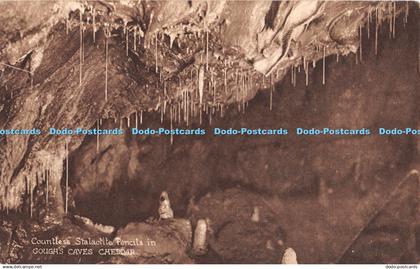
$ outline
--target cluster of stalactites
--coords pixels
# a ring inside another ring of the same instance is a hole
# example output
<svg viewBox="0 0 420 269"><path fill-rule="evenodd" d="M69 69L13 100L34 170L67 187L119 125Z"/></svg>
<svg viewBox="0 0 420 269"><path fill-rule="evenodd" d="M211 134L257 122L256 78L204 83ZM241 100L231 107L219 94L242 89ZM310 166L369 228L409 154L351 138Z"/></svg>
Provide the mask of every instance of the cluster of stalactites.
<svg viewBox="0 0 420 269"><path fill-rule="evenodd" d="M136 52L140 47L151 52L154 56L155 71L160 79L153 85L145 84L145 88L154 87L158 93L153 107L138 109L139 111L152 109L160 112L161 120L168 119L172 123L185 123L189 125L193 120L202 123L204 113L210 122L216 113L222 116L228 104L235 104L240 111L245 111L246 104L255 94L260 89L270 89L269 110L273 109L272 94L275 82L281 79L290 70L292 85L296 84L296 72L305 71L305 82L308 86L310 69L316 67L316 62L321 58L323 75L322 84L326 84L325 57L336 53L338 61L340 54L347 54L349 50L333 42L329 42L322 44L315 44L315 50L302 50L300 57L292 57L281 66L277 66L268 76L261 75L249 66L239 66L230 59L223 56L224 48L221 52L214 48L217 37L213 36L209 26L192 28L185 27L184 31L196 31L189 34L195 37L194 42L189 43L201 43L202 47L197 51L189 47L187 42L184 49L188 53L192 53L195 59L193 64L180 71L177 76L173 76L165 71L165 52L172 48L177 39L181 45L184 39L192 38L188 35L184 35L179 26L168 26L154 32L146 39L145 29L135 24L128 26L127 22L111 22L104 20L106 16L92 8L79 13L79 26L81 34L81 48L83 48L83 38L85 30L90 27L95 41L95 34L98 29L104 29L106 39L104 60L105 70L104 97L108 102L108 38L112 37L111 32L120 29L125 36L126 55L131 51ZM369 38L374 34L375 42L375 53L377 53L379 39L378 35L379 27L389 20L390 37L395 37L395 30L396 18L401 12L405 12L404 23L406 23L409 10L408 2L398 6L395 2L368 5L364 10L359 25L359 33L360 43L350 47L350 51L359 55L355 60L361 62L363 55L362 37L365 32ZM80 62L80 84L83 84L83 49L81 49ZM131 114L135 114L137 119L139 113L137 109L124 117L130 118ZM375 32L371 34L371 24L375 25ZM67 21L68 28L74 24Z"/></svg>
<svg viewBox="0 0 420 269"><path fill-rule="evenodd" d="M1 195L0 204L0 209L7 214L11 211L21 212L28 215L28 217L33 217L38 206L42 205L48 210L52 203L56 206L62 202L61 191L59 182L62 176L63 166L61 159L57 154L57 152L51 153L44 151L39 151L35 157L27 161L25 170L17 176L11 181L12 174L6 172L5 163L1 166L0 183L0 191ZM68 153L66 146L64 151ZM64 206L60 211L64 211ZM68 160L68 156L64 158Z"/></svg>

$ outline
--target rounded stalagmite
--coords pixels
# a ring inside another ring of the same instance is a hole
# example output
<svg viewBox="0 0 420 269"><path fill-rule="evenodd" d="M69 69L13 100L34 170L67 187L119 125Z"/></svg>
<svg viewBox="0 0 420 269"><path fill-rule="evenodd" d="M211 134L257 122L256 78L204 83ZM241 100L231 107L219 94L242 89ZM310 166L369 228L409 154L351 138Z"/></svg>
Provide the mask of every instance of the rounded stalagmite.
<svg viewBox="0 0 420 269"><path fill-rule="evenodd" d="M291 248L287 248L285 251L285 252L282 259L282 264L298 264L297 260L297 256L295 251Z"/></svg>
<svg viewBox="0 0 420 269"><path fill-rule="evenodd" d="M204 255L207 251L207 224L206 220L202 219L197 220L197 225L194 234L193 251L195 255Z"/></svg>
<svg viewBox="0 0 420 269"><path fill-rule="evenodd" d="M163 191L160 196L160 202L159 211L158 209L160 219L170 219L174 217L173 211L171 208L169 197L167 192L165 191Z"/></svg>

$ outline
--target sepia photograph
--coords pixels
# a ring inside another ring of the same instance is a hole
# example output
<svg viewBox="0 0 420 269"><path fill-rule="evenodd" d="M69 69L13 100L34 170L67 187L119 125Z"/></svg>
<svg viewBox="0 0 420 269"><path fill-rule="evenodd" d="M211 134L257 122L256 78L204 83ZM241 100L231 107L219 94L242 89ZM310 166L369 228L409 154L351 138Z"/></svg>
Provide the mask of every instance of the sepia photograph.
<svg viewBox="0 0 420 269"><path fill-rule="evenodd" d="M94 267L102 265L193 264L198 267L207 265L240 266L257 264L322 268L327 264L341 268L345 263L361 269L380 264L384 268L418 268L420 260L420 1L283 0L0 0L0 263L3 268L43 268L59 268L69 264Z"/></svg>

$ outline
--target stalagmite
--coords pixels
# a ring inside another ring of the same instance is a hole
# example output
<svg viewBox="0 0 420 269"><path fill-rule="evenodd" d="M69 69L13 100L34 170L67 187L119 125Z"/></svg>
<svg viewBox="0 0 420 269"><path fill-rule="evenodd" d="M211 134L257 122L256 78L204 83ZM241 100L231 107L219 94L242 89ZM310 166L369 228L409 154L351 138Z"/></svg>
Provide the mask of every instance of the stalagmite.
<svg viewBox="0 0 420 269"><path fill-rule="evenodd" d="M323 75L322 80L322 84L325 85L325 60L326 48L324 44L323 51L323 65L322 69L323 67L322 71L323 69L322 73Z"/></svg>
<svg viewBox="0 0 420 269"><path fill-rule="evenodd" d="M298 264L297 259L297 255L295 251L291 248L290 247L285 250L282 260L282 264Z"/></svg>
<svg viewBox="0 0 420 269"><path fill-rule="evenodd" d="M259 222L260 220L260 211L258 206L254 206L253 211L251 218L251 221L255 222Z"/></svg>
<svg viewBox="0 0 420 269"><path fill-rule="evenodd" d="M200 107L203 103L204 89L204 79L205 73L204 66L200 66L199 68L198 81L199 99L199 101Z"/></svg>
<svg viewBox="0 0 420 269"><path fill-rule="evenodd" d="M143 122L143 110L141 110L140 113L140 124L144 123Z"/></svg>
<svg viewBox="0 0 420 269"><path fill-rule="evenodd" d="M208 229L206 220L202 219L197 220L197 225L194 233L193 250L195 256L204 255L207 251L207 231Z"/></svg>
<svg viewBox="0 0 420 269"><path fill-rule="evenodd" d="M173 212L173 211L171 208L170 199L169 201L168 193L165 191L163 191L160 196L160 204L158 212L159 214L160 220L168 219L172 219L174 217Z"/></svg>

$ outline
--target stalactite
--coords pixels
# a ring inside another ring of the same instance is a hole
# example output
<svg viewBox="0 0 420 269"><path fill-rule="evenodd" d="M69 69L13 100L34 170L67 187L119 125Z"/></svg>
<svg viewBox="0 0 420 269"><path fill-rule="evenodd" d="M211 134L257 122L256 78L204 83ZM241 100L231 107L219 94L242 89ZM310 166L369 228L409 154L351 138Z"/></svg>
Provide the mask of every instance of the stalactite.
<svg viewBox="0 0 420 269"><path fill-rule="evenodd" d="M6 210L6 215L9 215L9 201L8 192L8 188L6 188L5 193L5 200L6 206L5 204Z"/></svg>
<svg viewBox="0 0 420 269"><path fill-rule="evenodd" d="M205 26L206 30L205 28L206 32L206 70L210 69L209 68L209 32L207 28L207 25Z"/></svg>
<svg viewBox="0 0 420 269"><path fill-rule="evenodd" d="M272 101L273 97L273 91L271 87L270 88L270 97L269 110L272 111L272 104L273 102L272 103L273 99Z"/></svg>
<svg viewBox="0 0 420 269"><path fill-rule="evenodd" d="M191 117L192 119L196 117L195 110L195 104L194 95L195 94L191 93L191 103L190 101L191 109L190 107L191 111Z"/></svg>
<svg viewBox="0 0 420 269"><path fill-rule="evenodd" d="M202 110L200 105L199 110L199 124L202 125Z"/></svg>
<svg viewBox="0 0 420 269"><path fill-rule="evenodd" d="M181 121L181 104L179 100L176 105L176 114L175 112L176 122L179 124Z"/></svg>
<svg viewBox="0 0 420 269"><path fill-rule="evenodd" d="M138 113L136 110L135 115L135 128L138 129Z"/></svg>
<svg viewBox="0 0 420 269"><path fill-rule="evenodd" d="M158 101L160 112L160 117L161 115L160 119L160 122L163 123L163 106L161 101L161 97L160 95Z"/></svg>
<svg viewBox="0 0 420 269"><path fill-rule="evenodd" d="M245 87L247 86L244 86L242 97L242 110L244 114L245 112L246 105L246 101L247 91Z"/></svg>
<svg viewBox="0 0 420 269"><path fill-rule="evenodd" d="M45 176L46 188L46 198L45 196L47 208L48 210L49 196L49 178L48 171L46 168L45 172ZM47 166L48 168L48 165Z"/></svg>
<svg viewBox="0 0 420 269"><path fill-rule="evenodd" d="M294 74L294 66L291 66L291 72L290 70L291 78L291 83L293 86L294 80L294 76L293 78Z"/></svg>
<svg viewBox="0 0 420 269"><path fill-rule="evenodd" d="M65 177L65 212L67 215L68 211L68 207L69 189L68 191L69 185L69 162L68 157L69 159L69 154L68 143L66 139L65 142L65 163L66 167L65 168L66 172Z"/></svg>
<svg viewBox="0 0 420 269"><path fill-rule="evenodd" d="M93 38L93 43L97 42L96 41L96 13L95 8L93 8L92 13L93 17L92 20L92 24L93 34L92 32Z"/></svg>
<svg viewBox="0 0 420 269"><path fill-rule="evenodd" d="M362 32L363 34L362 29L362 25L360 25L359 30L359 46L360 58L360 62L362 62L363 50L362 41L363 37Z"/></svg>
<svg viewBox="0 0 420 269"><path fill-rule="evenodd" d="M125 35L126 51L126 55L128 58L129 52L129 30L128 32L126 24L125 22L123 31Z"/></svg>
<svg viewBox="0 0 420 269"><path fill-rule="evenodd" d="M325 63L326 51L326 47L324 44L323 49L323 60L322 73L323 75L322 80L322 84L325 85Z"/></svg>
<svg viewBox="0 0 420 269"><path fill-rule="evenodd" d="M379 26L378 23L379 25L378 12L378 8L376 8L375 13L376 13L375 16L375 55L377 55L378 51L378 30Z"/></svg>
<svg viewBox="0 0 420 269"><path fill-rule="evenodd" d="M155 37L155 72L158 73L158 35L156 32Z"/></svg>
<svg viewBox="0 0 420 269"><path fill-rule="evenodd" d="M211 127L212 123L212 113L208 113L209 115L209 124Z"/></svg>
<svg viewBox="0 0 420 269"><path fill-rule="evenodd" d="M187 91L186 94L186 125L189 126L189 125L190 119L189 121L190 115L189 111L190 107L190 104L189 91Z"/></svg>
<svg viewBox="0 0 420 269"><path fill-rule="evenodd" d="M182 98L181 100L182 104L183 116L183 121L186 122L187 120L187 108L186 110L187 104L187 100L186 102L187 96L186 98L187 93L186 89L183 89L181 93Z"/></svg>
<svg viewBox="0 0 420 269"><path fill-rule="evenodd" d="M260 211L258 206L254 206L252 215L251 216L251 221L254 222L259 222L260 220Z"/></svg>
<svg viewBox="0 0 420 269"><path fill-rule="evenodd" d="M33 189L32 178L31 178L29 179L28 180L29 187L30 201L30 218L34 217L33 216Z"/></svg>
<svg viewBox="0 0 420 269"><path fill-rule="evenodd" d="M199 101L200 107L203 103L204 89L204 77L205 73L203 65L202 67L201 65L199 69L198 80L198 85L199 97Z"/></svg>
<svg viewBox="0 0 420 269"><path fill-rule="evenodd" d="M137 49L137 27L134 27L133 32L133 50L136 51Z"/></svg>
<svg viewBox="0 0 420 269"><path fill-rule="evenodd" d="M393 25L392 30L393 28L392 34L393 38L395 38L396 32L396 2L394 2L392 3L393 7L393 10L392 15Z"/></svg>
<svg viewBox="0 0 420 269"><path fill-rule="evenodd" d="M358 62L358 57L359 53L358 50L359 52L359 48L355 53L355 62L357 66Z"/></svg>
<svg viewBox="0 0 420 269"><path fill-rule="evenodd" d="M368 12L367 25L367 36L369 40L370 38L370 25L371 15L370 8Z"/></svg>
<svg viewBox="0 0 420 269"><path fill-rule="evenodd" d="M143 122L143 110L141 110L140 113L140 124L144 123Z"/></svg>
<svg viewBox="0 0 420 269"><path fill-rule="evenodd" d="M170 110L170 128L171 132L170 139L170 144L173 145L173 136L172 132L173 128L173 109L171 105Z"/></svg>
<svg viewBox="0 0 420 269"><path fill-rule="evenodd" d="M305 56L304 55L302 59L303 63L303 67L305 74L305 85L308 86L309 73L308 69L309 69L308 61L307 61Z"/></svg>
<svg viewBox="0 0 420 269"><path fill-rule="evenodd" d="M79 36L80 34L79 40L80 38L79 51L80 55L79 62L80 60L79 69L79 83L80 87L82 85L83 71L83 40L82 19L82 14L80 10L79 23Z"/></svg>
<svg viewBox="0 0 420 269"><path fill-rule="evenodd" d="M105 102L107 102L108 98L108 38L109 36L108 29L105 28L105 63Z"/></svg>
<svg viewBox="0 0 420 269"><path fill-rule="evenodd" d="M100 150L100 141L99 132L96 136L96 153L99 154ZM100 128L99 121L97 121L97 129L99 130Z"/></svg>
<svg viewBox="0 0 420 269"><path fill-rule="evenodd" d="M390 40L392 38L393 28L393 18L392 9L393 11L392 7L392 3L390 2L388 5L388 11L390 15L389 18L389 36Z"/></svg>

